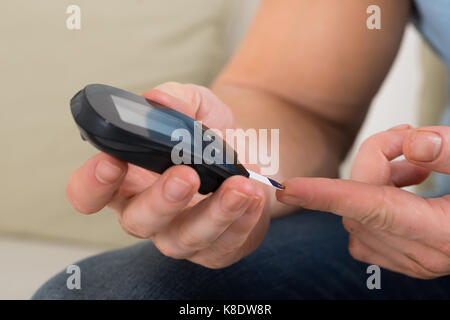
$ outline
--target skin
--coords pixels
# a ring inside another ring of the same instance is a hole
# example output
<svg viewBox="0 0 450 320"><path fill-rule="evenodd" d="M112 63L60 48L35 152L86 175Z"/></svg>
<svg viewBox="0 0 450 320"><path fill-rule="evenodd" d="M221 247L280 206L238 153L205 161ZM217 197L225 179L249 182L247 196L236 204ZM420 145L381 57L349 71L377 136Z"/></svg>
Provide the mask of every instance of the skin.
<svg viewBox="0 0 450 320"><path fill-rule="evenodd" d="M447 197L435 200L422 199L398 188L403 186L419 183L433 170L448 173L449 167L445 160L415 162L411 156L415 150L424 157L434 147L409 143L418 132L409 127L391 130L372 137L363 146L354 165L351 181L336 180L339 165L353 141L373 97L382 83L397 53L410 12L409 0L384 1L264 0L244 41L234 56L209 89L191 84L165 83L143 94L147 98L181 111L213 128L280 128L280 170L274 178L280 181L293 177L306 177L287 180L287 190L275 194L273 190L243 177L231 177L212 195L202 196L197 193L199 178L194 170L185 166L176 166L159 175L99 153L74 172L67 185L67 197L78 211L89 214L108 206L114 210L123 229L134 236L151 239L164 255L176 258L183 258L210 268L220 268L232 264L251 252L260 244L266 232L271 218L287 214L297 206L328 211L345 216L344 224L351 234L350 251L355 258L416 277L433 277L449 273L449 229ZM372 31L366 28L366 8L373 4L379 5L382 13L382 30ZM394 163L390 160L403 153L407 161ZM441 154L449 154L446 132ZM434 127L428 130L442 134L447 128ZM409 214L414 214L413 219L405 218Z"/></svg>
<svg viewBox="0 0 450 320"><path fill-rule="evenodd" d="M345 229L350 233L349 248L350 253L355 259L387 268L416 278L429 279L450 274L450 195L445 195L439 198L424 198L404 190L400 187L421 183L431 171L450 174L450 127L423 127L415 130L407 124L387 131L376 134L365 141L354 162L350 180L319 178L294 178L286 181L286 191L277 193L278 200L294 205L316 210L329 211L342 216ZM391 161L403 154L407 160Z"/></svg>

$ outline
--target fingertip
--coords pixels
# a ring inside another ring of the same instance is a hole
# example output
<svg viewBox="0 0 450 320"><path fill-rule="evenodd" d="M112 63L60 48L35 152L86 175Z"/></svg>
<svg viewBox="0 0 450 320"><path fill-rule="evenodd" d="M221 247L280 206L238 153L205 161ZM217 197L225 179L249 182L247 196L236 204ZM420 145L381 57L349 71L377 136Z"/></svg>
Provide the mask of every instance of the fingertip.
<svg viewBox="0 0 450 320"><path fill-rule="evenodd" d="M142 94L142 98L143 97L152 101L158 102L161 101L165 101L166 97L168 95L167 93L157 89L150 89Z"/></svg>
<svg viewBox="0 0 450 320"><path fill-rule="evenodd" d="M314 197L314 194L320 192L325 188L335 187L329 184L330 182L333 183L333 179L322 178L318 178L296 177L283 182L285 189L276 191L276 196L277 200L286 204L304 207L311 202Z"/></svg>
<svg viewBox="0 0 450 320"><path fill-rule="evenodd" d="M233 189L239 192L247 195L250 196L255 194L257 190L257 188L252 181L247 178L243 176L235 175L225 180L222 184L221 189L224 190L228 188Z"/></svg>
<svg viewBox="0 0 450 320"><path fill-rule="evenodd" d="M81 213L86 214L90 214L100 211L107 203L116 189L117 189L126 173L128 167L127 163L103 153L99 153L85 162L82 166L75 170L71 175L66 186L66 197L75 209Z"/></svg>
<svg viewBox="0 0 450 320"><path fill-rule="evenodd" d="M79 172L80 178L82 180L87 184L91 184L91 181L95 181L95 186L100 187L111 187L111 185L114 185L120 181L125 175L128 169L128 163L102 152L99 153L87 161L84 165L77 169L76 173Z"/></svg>
<svg viewBox="0 0 450 320"><path fill-rule="evenodd" d="M292 191L297 189L302 186L303 183L304 185L304 180L305 178L298 177L296 178L292 178L285 181L281 183L284 188L284 189L281 190L279 189L276 190L276 195L280 195L281 196L289 193L289 191Z"/></svg>
<svg viewBox="0 0 450 320"><path fill-rule="evenodd" d="M300 197L289 194L277 194L276 197L278 201L288 205L305 207L304 206L308 203L306 201L301 198Z"/></svg>
<svg viewBox="0 0 450 320"><path fill-rule="evenodd" d="M75 173L70 177L65 190L66 197L74 209L78 212L87 215L89 215L97 212L103 208L103 206L99 206L90 203L89 199L87 199L82 190L84 190L83 186L82 181L75 181L76 177Z"/></svg>
<svg viewBox="0 0 450 320"><path fill-rule="evenodd" d="M168 169L162 174L159 185L162 193L168 200L176 203L183 200L188 201L186 200L191 199L198 190L200 186L200 178L197 172L191 167L184 165L176 165Z"/></svg>
<svg viewBox="0 0 450 320"><path fill-rule="evenodd" d="M166 176L170 175L175 176L182 179L188 183L193 185L197 187L198 188L200 184L200 178L196 170L189 166L185 165L177 165L172 167L171 167L164 172L165 177Z"/></svg>
<svg viewBox="0 0 450 320"><path fill-rule="evenodd" d="M114 163L109 160L104 159L97 162L94 173L96 180L104 185L109 185L118 183L121 179L121 177L125 175L127 166L116 162Z"/></svg>
<svg viewBox="0 0 450 320"><path fill-rule="evenodd" d="M66 185L65 191L66 197L69 202L76 211L83 214L88 215L94 213L96 212L88 209L80 205L76 198L75 186L76 186L74 181L75 177L74 174L76 173L72 173Z"/></svg>

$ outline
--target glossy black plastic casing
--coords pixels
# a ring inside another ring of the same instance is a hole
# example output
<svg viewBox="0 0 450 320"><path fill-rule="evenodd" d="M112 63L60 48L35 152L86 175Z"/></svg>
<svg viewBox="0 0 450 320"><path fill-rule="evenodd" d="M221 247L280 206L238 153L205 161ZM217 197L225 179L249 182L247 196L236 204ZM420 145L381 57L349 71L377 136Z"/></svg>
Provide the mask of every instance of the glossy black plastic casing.
<svg viewBox="0 0 450 320"><path fill-rule="evenodd" d="M194 137L195 126L202 125L193 119L179 112L146 99L138 95L110 86L99 84L90 84L80 91L72 98L70 104L73 117L79 128L82 138L88 141L98 149L110 155L125 161L155 172L161 173L173 165L171 154L173 148L179 141L173 141L170 134L177 129L186 129ZM223 146L223 160L218 163L207 164L203 162L198 164L194 163L196 158L202 157L204 148L211 142L202 141L202 154L196 153L192 140L190 148L191 154L185 155L191 159L190 163L183 163L194 168L199 175L201 183L199 192L205 194L215 191L226 178L235 175L249 176L247 170L238 162L236 153L232 154L233 164L226 163L226 145L224 141L219 141ZM150 108L144 117L136 118L141 125L123 121L118 113L117 101L122 101L129 104L138 104ZM202 135L208 128L201 126Z"/></svg>

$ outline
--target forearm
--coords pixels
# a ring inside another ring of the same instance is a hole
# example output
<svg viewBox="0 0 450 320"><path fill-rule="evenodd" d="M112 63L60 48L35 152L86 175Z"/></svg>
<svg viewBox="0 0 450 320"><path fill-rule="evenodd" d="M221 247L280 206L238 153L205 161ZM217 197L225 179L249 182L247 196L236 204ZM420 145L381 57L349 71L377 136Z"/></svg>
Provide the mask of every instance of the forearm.
<svg viewBox="0 0 450 320"><path fill-rule="evenodd" d="M219 79L214 84L212 88L216 95L224 101L233 111L237 127L245 129L252 128L257 129L279 129L279 168L278 173L272 176L275 180L282 181L292 177L303 176L319 176L336 177L338 173L338 167L352 141L352 134L337 125L315 115L306 109L284 100L271 93L256 88L252 88ZM288 209L275 206L275 216Z"/></svg>
<svg viewBox="0 0 450 320"><path fill-rule="evenodd" d="M247 35L241 45L213 85L213 90L233 111L237 126L244 128L279 128L280 164L276 179L282 180L296 176L337 176L338 167L361 124L372 99L386 75L396 55L409 15L410 2L406 0L398 1L378 0L377 4L383 11L383 29L375 31L366 28L364 14L371 1L345 1L333 2L322 0L289 0L283 1L263 0Z"/></svg>

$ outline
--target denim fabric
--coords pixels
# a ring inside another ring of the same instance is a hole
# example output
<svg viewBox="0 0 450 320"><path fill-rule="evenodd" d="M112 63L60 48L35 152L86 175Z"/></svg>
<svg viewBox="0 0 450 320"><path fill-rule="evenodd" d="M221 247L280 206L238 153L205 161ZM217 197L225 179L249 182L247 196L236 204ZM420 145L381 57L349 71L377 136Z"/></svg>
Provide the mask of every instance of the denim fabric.
<svg viewBox="0 0 450 320"><path fill-rule="evenodd" d="M43 285L34 295L32 299L384 299L399 299L450 298L450 276L432 280L419 280L381 269L381 289L368 290L366 282L370 275L366 273L368 265L356 261L349 256L347 249L348 235L342 226L340 218L331 214L308 211L297 213L287 217L273 220L266 237L261 246L253 253L232 266L217 270L208 269L184 260L176 260L162 255L151 242L144 242L131 247L98 255L76 263L81 269L81 290L67 290L66 283L69 274L63 271Z"/></svg>

